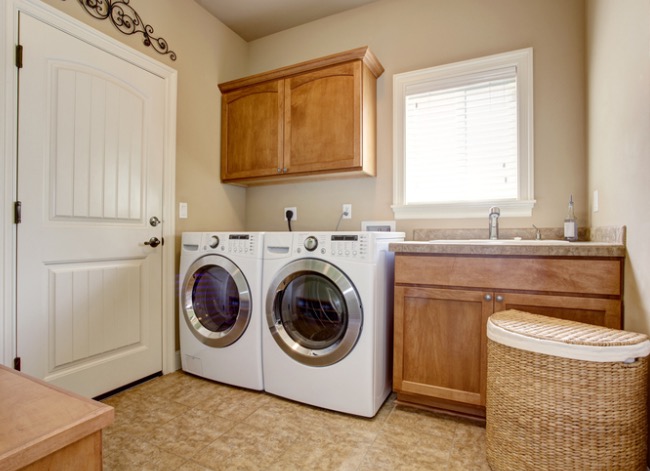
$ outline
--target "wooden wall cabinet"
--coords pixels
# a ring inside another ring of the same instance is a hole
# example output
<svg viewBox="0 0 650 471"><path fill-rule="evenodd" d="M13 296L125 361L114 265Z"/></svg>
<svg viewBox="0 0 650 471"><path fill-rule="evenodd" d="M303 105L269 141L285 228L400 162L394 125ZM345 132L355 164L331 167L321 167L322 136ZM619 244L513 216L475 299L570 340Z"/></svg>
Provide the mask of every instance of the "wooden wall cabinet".
<svg viewBox="0 0 650 471"><path fill-rule="evenodd" d="M320 178L333 175L344 176L376 175L376 80L383 72L383 67L367 47L364 47L218 85L222 93L221 178L223 182L247 185L279 182L300 177Z"/></svg>
<svg viewBox="0 0 650 471"><path fill-rule="evenodd" d="M395 260L394 358L393 385L399 401L481 417L485 416L487 357L486 322L491 313L509 309L515 309L615 328L622 328L622 285L623 259L594 259L572 258L412 255L397 253Z"/></svg>

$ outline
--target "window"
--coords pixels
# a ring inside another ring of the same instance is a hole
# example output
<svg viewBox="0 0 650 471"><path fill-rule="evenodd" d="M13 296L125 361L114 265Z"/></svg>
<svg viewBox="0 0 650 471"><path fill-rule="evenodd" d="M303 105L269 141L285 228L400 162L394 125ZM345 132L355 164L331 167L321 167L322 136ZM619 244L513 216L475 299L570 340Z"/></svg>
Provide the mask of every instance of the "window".
<svg viewBox="0 0 650 471"><path fill-rule="evenodd" d="M531 215L533 206L532 83L532 48L468 61L394 75L394 199L393 210L397 219L486 217L490 206L499 206L503 215L519 217Z"/></svg>

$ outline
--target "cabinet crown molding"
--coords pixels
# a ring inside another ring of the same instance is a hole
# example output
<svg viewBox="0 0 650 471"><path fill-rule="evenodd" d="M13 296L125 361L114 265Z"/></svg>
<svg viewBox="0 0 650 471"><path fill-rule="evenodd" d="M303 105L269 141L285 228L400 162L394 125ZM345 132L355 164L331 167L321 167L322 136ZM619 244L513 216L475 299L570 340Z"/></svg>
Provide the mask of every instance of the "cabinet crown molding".
<svg viewBox="0 0 650 471"><path fill-rule="evenodd" d="M384 68L375 55L370 50L368 46L361 47L292 65L257 74L219 84L219 88L222 93L226 93L241 88L302 73L308 71L352 61L359 60L363 62L376 79L383 74Z"/></svg>

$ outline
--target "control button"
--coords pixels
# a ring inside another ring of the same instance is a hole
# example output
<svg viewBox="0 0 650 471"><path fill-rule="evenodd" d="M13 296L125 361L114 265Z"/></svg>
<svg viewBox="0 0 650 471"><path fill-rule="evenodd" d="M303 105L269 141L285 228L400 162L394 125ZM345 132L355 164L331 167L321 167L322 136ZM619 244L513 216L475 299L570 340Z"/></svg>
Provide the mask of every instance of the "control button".
<svg viewBox="0 0 650 471"><path fill-rule="evenodd" d="M314 251L318 246L318 241L315 236L310 236L305 239L304 243L304 247L309 251Z"/></svg>
<svg viewBox="0 0 650 471"><path fill-rule="evenodd" d="M213 249L218 247L219 243L219 237L215 235L214 235L210 237L210 240L208 244Z"/></svg>

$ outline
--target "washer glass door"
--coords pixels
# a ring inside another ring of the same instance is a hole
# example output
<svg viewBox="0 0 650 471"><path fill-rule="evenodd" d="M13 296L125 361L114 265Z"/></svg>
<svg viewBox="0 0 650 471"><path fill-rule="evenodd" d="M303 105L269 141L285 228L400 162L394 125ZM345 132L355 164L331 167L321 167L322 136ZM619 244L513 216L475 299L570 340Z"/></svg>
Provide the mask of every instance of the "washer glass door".
<svg viewBox="0 0 650 471"><path fill-rule="evenodd" d="M338 362L351 352L360 336L363 318L362 307L358 292L347 277L334 265L315 259L301 259L288 264L276 275L267 298L267 319L272 336L282 350L297 361L310 366L326 366Z"/></svg>
<svg viewBox="0 0 650 471"><path fill-rule="evenodd" d="M188 270L181 291L184 318L195 337L208 346L217 347L224 347L232 344L244 333L250 321L252 306L249 286L244 276L239 268L227 258L217 255L207 255L195 261Z"/></svg>

